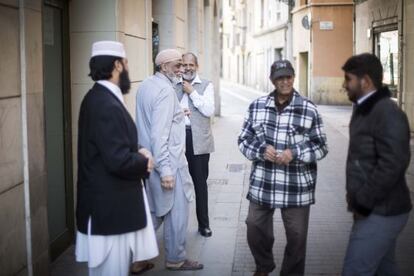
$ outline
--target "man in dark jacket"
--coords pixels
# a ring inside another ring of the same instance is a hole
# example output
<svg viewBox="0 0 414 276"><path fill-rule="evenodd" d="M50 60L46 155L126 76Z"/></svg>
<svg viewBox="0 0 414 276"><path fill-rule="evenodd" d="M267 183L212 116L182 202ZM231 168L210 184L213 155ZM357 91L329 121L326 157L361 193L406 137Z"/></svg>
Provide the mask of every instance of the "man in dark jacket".
<svg viewBox="0 0 414 276"><path fill-rule="evenodd" d="M383 70L380 60L373 54L361 54L350 58L342 68L345 73L344 87L347 91L349 99L354 103L354 111L351 118L350 127L350 138L346 170L346 185L348 208L354 215L354 222L344 263L343 275L347 276L376 275L399 275L395 260L396 239L406 224L412 207L409 190L406 183L405 175L410 159L410 132L407 117L390 97L390 90L382 84Z"/></svg>
<svg viewBox="0 0 414 276"><path fill-rule="evenodd" d="M129 267L132 253L132 261L138 261L153 258L158 254L155 235L146 198L141 181L153 168L152 157L148 150L138 147L137 132L134 122L127 110L124 103L123 94L127 93L130 87L130 81L128 75L128 65L123 44L113 41L101 41L93 44L92 55L90 62L91 77L96 83L83 99L80 110L79 121L78 148L78 170L77 203L76 215L77 221L76 261L88 261L89 275L129 275ZM141 271L152 267L145 263Z"/></svg>

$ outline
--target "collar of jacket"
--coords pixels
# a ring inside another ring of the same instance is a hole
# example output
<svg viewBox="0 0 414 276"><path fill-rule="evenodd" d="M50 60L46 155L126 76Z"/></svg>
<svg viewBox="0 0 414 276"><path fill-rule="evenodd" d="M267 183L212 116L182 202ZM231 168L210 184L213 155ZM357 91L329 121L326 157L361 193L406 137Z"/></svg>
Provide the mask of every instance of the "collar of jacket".
<svg viewBox="0 0 414 276"><path fill-rule="evenodd" d="M173 84L168 77L163 74L159 72L156 72L154 76L159 78L160 79L164 80L166 82L170 85L173 86Z"/></svg>
<svg viewBox="0 0 414 276"><path fill-rule="evenodd" d="M355 112L356 113L364 114L368 114L372 109L375 105L378 102L382 99L391 97L391 93L388 88L387 86L383 86L383 87L379 89L362 103L356 107Z"/></svg>
<svg viewBox="0 0 414 276"><path fill-rule="evenodd" d="M293 104L293 106L301 105L303 101L303 100L300 94L295 90L294 89L292 97L289 104L286 108L287 108ZM275 94L277 92L273 91L267 97L265 107L268 108L275 108L275 100L274 102Z"/></svg>
<svg viewBox="0 0 414 276"><path fill-rule="evenodd" d="M105 93L107 93L112 97L122 104L123 105L125 104L116 96L114 92L113 92L107 87L97 82L95 82L92 88L92 89L101 90L105 90Z"/></svg>

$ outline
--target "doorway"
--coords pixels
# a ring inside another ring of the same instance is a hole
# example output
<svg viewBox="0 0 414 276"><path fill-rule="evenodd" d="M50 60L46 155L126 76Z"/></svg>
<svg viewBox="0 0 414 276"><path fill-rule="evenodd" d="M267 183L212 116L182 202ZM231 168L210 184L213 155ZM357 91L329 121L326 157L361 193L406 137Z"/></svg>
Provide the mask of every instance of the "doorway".
<svg viewBox="0 0 414 276"><path fill-rule="evenodd" d="M375 29L374 44L375 46L374 51L376 55L380 60L384 70L383 77L383 83L388 86L392 94L392 96L396 101L400 96L400 85L399 75L400 77L399 68L400 67L399 60L399 36L398 29L395 28L394 30L389 30L383 31Z"/></svg>
<svg viewBox="0 0 414 276"><path fill-rule="evenodd" d="M152 59L154 71L154 75L156 71L155 58L158 55L159 51L160 38L159 33L159 26L157 22L152 22Z"/></svg>
<svg viewBox="0 0 414 276"><path fill-rule="evenodd" d="M48 193L48 224L50 247L50 256L52 261L57 257L72 243L74 234L73 182L72 177L71 120L70 108L69 55L68 8L67 0L45 0L43 8L43 50L44 90L46 153Z"/></svg>
<svg viewBox="0 0 414 276"><path fill-rule="evenodd" d="M309 72L308 68L309 68L308 56L308 52L302 52L304 53L299 53L299 92L304 96L309 98L309 93L308 89L309 85Z"/></svg>

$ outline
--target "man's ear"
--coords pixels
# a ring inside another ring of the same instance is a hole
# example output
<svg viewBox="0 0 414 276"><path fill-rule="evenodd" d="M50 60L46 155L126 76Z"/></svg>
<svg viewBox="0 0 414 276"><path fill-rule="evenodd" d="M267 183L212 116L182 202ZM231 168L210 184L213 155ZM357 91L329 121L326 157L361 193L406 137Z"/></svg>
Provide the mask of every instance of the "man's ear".
<svg viewBox="0 0 414 276"><path fill-rule="evenodd" d="M119 60L115 60L115 61L114 65L115 63L114 69L121 73L124 69L124 67L121 61Z"/></svg>
<svg viewBox="0 0 414 276"><path fill-rule="evenodd" d="M371 79L368 75L364 75L361 79L361 87L364 89L371 88L369 87L373 86L373 83Z"/></svg>
<svg viewBox="0 0 414 276"><path fill-rule="evenodd" d="M163 72L167 71L166 68L166 63L164 63L160 65L161 72Z"/></svg>

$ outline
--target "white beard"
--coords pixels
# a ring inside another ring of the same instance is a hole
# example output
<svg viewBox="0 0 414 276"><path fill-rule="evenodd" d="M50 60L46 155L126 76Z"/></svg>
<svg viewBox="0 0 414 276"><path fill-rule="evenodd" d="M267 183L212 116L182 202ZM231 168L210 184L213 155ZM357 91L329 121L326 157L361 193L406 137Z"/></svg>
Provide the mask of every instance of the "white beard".
<svg viewBox="0 0 414 276"><path fill-rule="evenodd" d="M184 73L183 75L183 79L188 80L186 81L191 81L195 78L196 74L195 72L192 72L188 73Z"/></svg>
<svg viewBox="0 0 414 276"><path fill-rule="evenodd" d="M179 83L180 81L180 80L175 74L171 73L167 73L165 74L168 79L175 85Z"/></svg>

